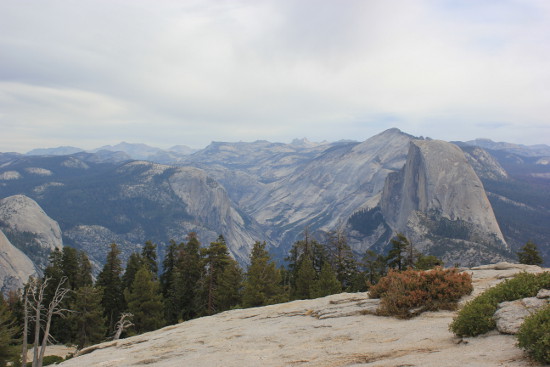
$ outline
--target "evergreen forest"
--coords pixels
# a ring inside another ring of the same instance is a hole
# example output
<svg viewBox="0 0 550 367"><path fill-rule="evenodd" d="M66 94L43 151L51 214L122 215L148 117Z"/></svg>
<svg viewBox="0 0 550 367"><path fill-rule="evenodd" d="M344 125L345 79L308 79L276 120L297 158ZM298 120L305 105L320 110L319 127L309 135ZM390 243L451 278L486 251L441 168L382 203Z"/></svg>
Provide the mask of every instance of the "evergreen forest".
<svg viewBox="0 0 550 367"><path fill-rule="evenodd" d="M112 243L104 265L95 280L92 275L92 265L84 252L68 246L49 254L49 262L41 279L30 279L25 289L9 293L7 299L0 298L0 336L5 347L0 349L0 367L21 354L21 342L37 345L42 341L74 345L79 349L103 341L140 334L166 326L232 309L263 306L292 300L316 298L342 292L361 292L376 284L391 269L398 271L412 268L424 270L443 265L439 258L419 253L404 235L398 234L392 239L390 251L384 255L368 250L361 259L357 258L348 245L346 237L341 231L327 233L323 242L313 239L306 229L302 239L293 244L283 267L275 263L264 242L256 242L251 250L248 268L243 270L230 255L223 235L207 246L202 246L195 233L190 233L184 243L171 240L160 265L158 260L157 245L149 241L145 243L140 252L132 254L123 267L118 246ZM518 257L536 258L537 246L529 242ZM31 313L36 312L40 320L48 320L46 325L37 324Z"/></svg>

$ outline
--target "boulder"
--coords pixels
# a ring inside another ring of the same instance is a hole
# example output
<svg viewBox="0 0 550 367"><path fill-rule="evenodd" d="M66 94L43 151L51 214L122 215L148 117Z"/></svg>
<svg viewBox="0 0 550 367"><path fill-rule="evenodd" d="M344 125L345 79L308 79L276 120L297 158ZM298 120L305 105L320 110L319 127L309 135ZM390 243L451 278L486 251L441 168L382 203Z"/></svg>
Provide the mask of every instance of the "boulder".
<svg viewBox="0 0 550 367"><path fill-rule="evenodd" d="M548 299L537 297L531 297L513 301L500 303L497 310L494 315L498 331L505 334L517 334L525 318L548 304ZM543 294L542 291L538 293Z"/></svg>

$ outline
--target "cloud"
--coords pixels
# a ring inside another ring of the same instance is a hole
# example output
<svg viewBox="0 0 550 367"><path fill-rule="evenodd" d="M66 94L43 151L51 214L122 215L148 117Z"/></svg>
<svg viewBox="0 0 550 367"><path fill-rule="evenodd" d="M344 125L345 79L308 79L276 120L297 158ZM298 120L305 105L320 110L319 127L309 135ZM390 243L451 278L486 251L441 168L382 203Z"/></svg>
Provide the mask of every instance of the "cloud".
<svg viewBox="0 0 550 367"><path fill-rule="evenodd" d="M164 146L179 144L203 146L211 140L289 140L300 135L318 140L363 139L395 125L410 133L452 140L500 134L502 140L524 143L549 143L545 130L548 123L550 92L550 48L550 8L545 1L482 1L470 2L421 0L412 3L394 0L367 2L356 0L337 2L325 0L193 1L44 1L29 3L0 0L3 11L0 15L0 127L15 126L20 139L12 139L9 132L0 138L0 151L32 149L42 135L43 145L82 145L115 143L121 140L133 140ZM486 125L494 120L505 125L498 127Z"/></svg>

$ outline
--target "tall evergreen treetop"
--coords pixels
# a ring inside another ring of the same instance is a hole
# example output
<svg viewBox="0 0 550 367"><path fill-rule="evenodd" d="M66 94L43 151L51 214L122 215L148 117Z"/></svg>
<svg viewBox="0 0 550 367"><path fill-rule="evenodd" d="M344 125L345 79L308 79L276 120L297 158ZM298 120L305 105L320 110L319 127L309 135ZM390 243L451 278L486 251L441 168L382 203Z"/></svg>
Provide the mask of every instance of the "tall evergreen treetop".
<svg viewBox="0 0 550 367"><path fill-rule="evenodd" d="M127 262L125 271L122 277L123 288L128 289L130 288L134 280L136 274L139 269L145 265L144 258L139 254L135 252L130 255Z"/></svg>
<svg viewBox="0 0 550 367"><path fill-rule="evenodd" d="M151 242L152 241L147 241L144 246L141 253L144 263L145 263L155 279L157 279L158 275L157 251L157 245Z"/></svg>
<svg viewBox="0 0 550 367"><path fill-rule="evenodd" d="M209 247L201 250L203 258L204 276L202 280L204 300L207 315L211 315L221 310L219 300L218 290L220 285L222 275L226 266L228 266L231 260L224 237L221 234L215 242L211 242Z"/></svg>
<svg viewBox="0 0 550 367"><path fill-rule="evenodd" d="M69 317L70 323L72 327L72 332L74 336L74 342L80 349L91 344L100 342L105 336L106 327L103 309L101 305L102 295L102 289L89 286L84 286L77 289L71 308L73 312Z"/></svg>
<svg viewBox="0 0 550 367"><path fill-rule="evenodd" d="M136 332L140 333L157 329L161 327L165 324L164 319L164 313L162 299L159 288L159 282L154 279L148 267L144 265L137 272L130 289L126 289L124 293L128 306L128 311L133 314L133 321Z"/></svg>
<svg viewBox="0 0 550 367"><path fill-rule="evenodd" d="M115 324L118 319L120 314L124 309L123 286L121 277L122 273L122 264L119 257L120 251L115 243L110 245L110 250L107 256L106 262L102 270L99 274L97 280L96 285L103 288L103 292L102 305L104 309L107 320L109 334L113 332Z"/></svg>
<svg viewBox="0 0 550 367"><path fill-rule="evenodd" d="M272 260L270 255L266 248L266 243L255 242L250 257L250 262L244 283L243 294L243 307L251 307L262 306L280 302L284 299L284 291L281 282L282 279L280 271Z"/></svg>

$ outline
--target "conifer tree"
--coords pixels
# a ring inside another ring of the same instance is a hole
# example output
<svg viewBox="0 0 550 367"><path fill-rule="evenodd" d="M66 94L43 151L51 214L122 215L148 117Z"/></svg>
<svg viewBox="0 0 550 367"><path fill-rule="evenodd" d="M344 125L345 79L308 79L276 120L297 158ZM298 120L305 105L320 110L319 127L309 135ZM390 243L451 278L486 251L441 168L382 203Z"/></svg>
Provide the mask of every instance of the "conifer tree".
<svg viewBox="0 0 550 367"><path fill-rule="evenodd" d="M44 295L46 303L50 303L49 302L53 296L56 286L63 277L64 276L63 267L63 255L61 251L57 248L50 253L48 258L49 260L48 265L44 271L44 278L49 278L50 280L48 286L45 290L45 295Z"/></svg>
<svg viewBox="0 0 550 367"><path fill-rule="evenodd" d="M108 331L110 333L114 332L114 327L119 318L120 313L124 310L124 300L121 275L122 275L122 265L119 257L120 251L115 243L110 245L110 250L107 256L106 262L102 270L99 274L95 285L103 288L103 295L101 303L103 307Z"/></svg>
<svg viewBox="0 0 550 367"><path fill-rule="evenodd" d="M327 234L326 249L328 260L332 268L341 284L341 288L351 290L352 284L358 272L358 265L355 259L353 252L348 244L346 234L340 229L330 232Z"/></svg>
<svg viewBox="0 0 550 367"><path fill-rule="evenodd" d="M304 239L296 242L293 245L286 260L289 262L288 267L291 292L293 298L297 298L295 292L297 287L298 273L303 261L307 260L313 269L315 279L320 272L322 266L328 259L324 246L311 238L311 237L307 228L304 232ZM305 268L301 270L304 272Z"/></svg>
<svg viewBox="0 0 550 367"><path fill-rule="evenodd" d="M153 275L147 266L143 266L138 271L130 288L125 290L124 295L128 306L128 310L133 316L133 320L135 330L138 334L149 331L155 330L161 327L165 324L164 319L164 309L158 281L154 279Z"/></svg>
<svg viewBox="0 0 550 367"><path fill-rule="evenodd" d="M127 262L125 271L122 277L122 283L123 289L129 289L134 281L135 275L139 269L145 265L144 258L139 254L134 252L130 256Z"/></svg>
<svg viewBox="0 0 550 367"><path fill-rule="evenodd" d="M204 307L202 300L201 287L204 281L201 281L204 271L203 267L204 261L201 257L201 246L195 233L190 233L188 237L188 242L179 245L177 253L173 286L170 291L170 297L174 299L174 304L177 305L176 311L177 317L170 322L176 322L180 319L187 320L194 318L200 314Z"/></svg>
<svg viewBox="0 0 550 367"><path fill-rule="evenodd" d="M173 324L177 322L181 311L178 302L179 297L175 288L176 270L176 265L178 250L179 246L184 247L183 243L178 246L174 240L170 240L170 244L167 249L163 262L163 269L159 278L160 282L160 290L164 300L165 312L165 319L168 324Z"/></svg>
<svg viewBox="0 0 550 367"><path fill-rule="evenodd" d="M19 358L19 350L18 345L21 341L17 336L19 332L19 329L16 325L15 320L12 314L3 298L2 294L0 292L0 367L6 366L8 362L16 362Z"/></svg>
<svg viewBox="0 0 550 367"><path fill-rule="evenodd" d="M142 256L144 262L147 266L154 278L154 279L158 279L158 272L157 253L156 248L158 246L150 241L147 241L144 246L142 250L141 256Z"/></svg>
<svg viewBox="0 0 550 367"><path fill-rule="evenodd" d="M166 251L162 265L163 265L162 272L159 278L161 291L165 299L167 299L169 290L173 287L174 281L176 264L178 249L178 244L174 240L170 240L170 243ZM180 245L183 247L183 243Z"/></svg>
<svg viewBox="0 0 550 367"><path fill-rule="evenodd" d="M386 261L385 257L369 249L366 253L363 259L363 263L365 267L365 272L367 277L367 281L369 286L378 283L379 279L385 275L386 271Z"/></svg>
<svg viewBox="0 0 550 367"><path fill-rule="evenodd" d="M407 260L409 249L411 248L408 240L403 234L399 233L391 240L392 247L388 253L387 259L388 267L396 269L400 271L405 269L409 262L412 261L412 256L410 260ZM408 264L412 267L414 264Z"/></svg>
<svg viewBox="0 0 550 367"><path fill-rule="evenodd" d="M243 287L243 307L254 307L268 305L284 301L284 290L282 284L282 278L280 270L276 266L276 264L272 261L269 253L266 249L266 243L256 242L252 249L250 257L250 265L247 272Z"/></svg>
<svg viewBox="0 0 550 367"><path fill-rule="evenodd" d="M340 293L342 290L341 282L338 279L330 264L327 261L322 267L318 280L314 281L311 290L311 297L314 298L322 297L333 294Z"/></svg>
<svg viewBox="0 0 550 367"><path fill-rule="evenodd" d="M79 270L77 273L77 289L81 287L88 287L93 285L92 265L87 255L84 251L78 251L78 266Z"/></svg>
<svg viewBox="0 0 550 367"><path fill-rule="evenodd" d="M221 234L215 242L211 242L209 247L202 250L204 273L202 280L202 285L203 303L205 306L205 311L207 315L211 315L221 311L221 306L219 298L219 291L222 275L226 266L230 263L231 260L224 237Z"/></svg>
<svg viewBox="0 0 550 367"><path fill-rule="evenodd" d="M51 302L54 296L57 286L61 280L65 277L67 280L64 285L66 288L70 288L70 281L72 280L65 276L64 268L64 260L67 256L65 255L68 247L64 247L62 251L56 249L49 254L49 263L44 272L44 279L48 278L50 279L44 292L44 304L47 305ZM66 343L70 341L70 328L65 327L66 322L62 319L60 315L52 315L51 326L50 326L52 335L55 335L56 340L61 343ZM64 298L63 303L63 307L67 307L73 294L68 293ZM74 280L74 275L72 271L71 272Z"/></svg>
<svg viewBox="0 0 550 367"><path fill-rule="evenodd" d="M73 312L69 318L72 326L72 330L74 337L73 341L77 345L79 349L88 345L100 342L105 336L106 330L104 312L101 305L102 295L102 289L89 286L83 286L76 290L74 300L71 307Z"/></svg>
<svg viewBox="0 0 550 367"><path fill-rule="evenodd" d="M229 258L227 265L224 268L220 278L216 296L218 311L219 312L231 309L240 305L242 298L242 289L243 275L242 270L238 264L233 258Z"/></svg>
<svg viewBox="0 0 550 367"><path fill-rule="evenodd" d="M540 266L543 264L543 260L539 252L536 244L530 241L528 241L517 253L518 259L521 264L536 265Z"/></svg>
<svg viewBox="0 0 550 367"><path fill-rule="evenodd" d="M65 246L67 247L63 247L61 259L61 269L63 276L67 276L67 287L74 290L80 287L79 280L79 273L82 271L79 267L79 256L78 251L74 248Z"/></svg>
<svg viewBox="0 0 550 367"><path fill-rule="evenodd" d="M75 290L84 286L90 286L92 283L92 267L85 253L74 248L65 246L61 251L57 250L50 253L48 266L45 270L45 277L50 279L44 295L44 303L49 304L53 297L57 285L62 278L67 279L63 287L70 290L64 297L60 307L67 308L75 299ZM55 336L57 342L64 343L72 342L72 337L71 330L75 328L71 323L75 318L67 320L60 316L53 314L51 322L51 334Z"/></svg>
<svg viewBox="0 0 550 367"><path fill-rule="evenodd" d="M295 284L292 290L292 295L293 299L307 299L312 298L312 291L313 285L316 280L316 272L314 268L311 260L309 257L305 257L299 264L299 266L296 272L295 280Z"/></svg>

